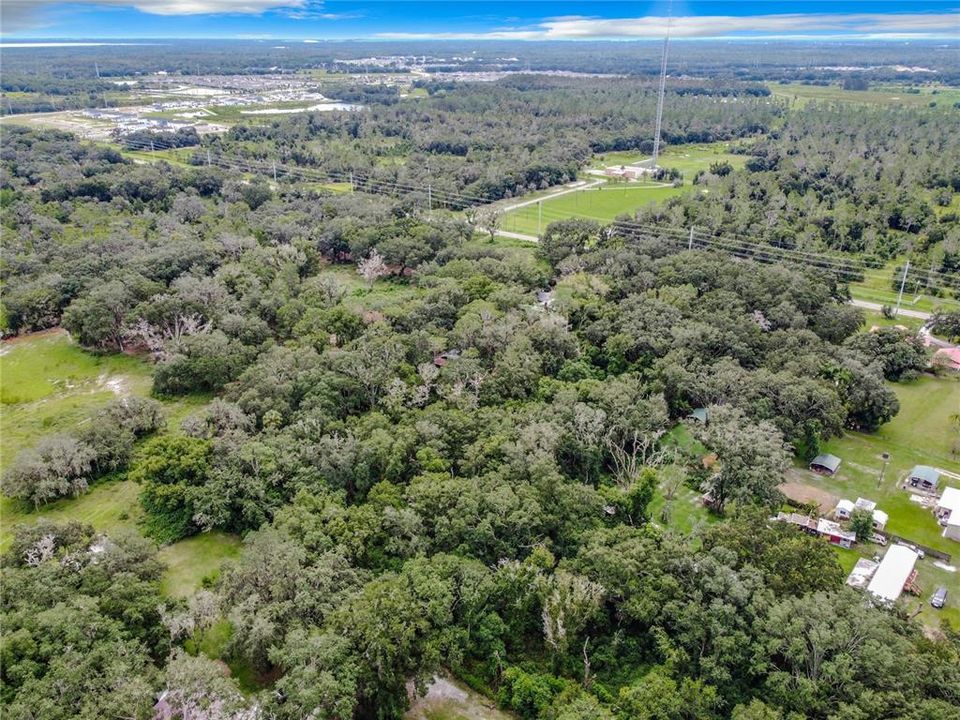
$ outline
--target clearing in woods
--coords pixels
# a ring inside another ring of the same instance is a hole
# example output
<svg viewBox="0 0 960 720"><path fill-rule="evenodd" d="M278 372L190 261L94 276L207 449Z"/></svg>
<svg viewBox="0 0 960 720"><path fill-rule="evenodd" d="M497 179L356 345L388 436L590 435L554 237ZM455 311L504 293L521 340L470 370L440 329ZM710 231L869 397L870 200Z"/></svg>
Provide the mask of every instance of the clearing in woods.
<svg viewBox="0 0 960 720"><path fill-rule="evenodd" d="M902 405L897 416L874 433L849 432L826 443L822 450L841 457L842 465L833 477L818 476L799 461L789 472L792 487L805 486L812 497L837 497L854 501L859 497L875 501L878 508L890 515L886 530L905 539L950 554L950 565L960 565L960 543L945 538L931 510L913 499L913 495L899 487L913 465L924 464L960 475L960 460L953 452L959 430L952 417L960 406L960 379L924 376L915 381L890 384ZM915 606L919 600L921 618L929 625L936 625L944 618L960 629L960 573L948 571L933 564L933 559L929 556L919 562L917 567L923 592L919 599L905 597ZM843 566L850 568L860 555L884 554L883 548L868 543L857 545L854 550L838 550ZM948 588L947 606L941 611L929 607L929 596L940 585ZM941 477L940 490L948 486L960 487L960 481ZM889 460L884 470L884 452L889 453Z"/></svg>
<svg viewBox="0 0 960 720"><path fill-rule="evenodd" d="M76 345L65 331L57 329L6 340L0 346L0 447L0 470L9 466L19 451L33 446L42 436L62 432L72 432L88 423L97 411L114 398L129 395L148 396L151 385L152 367L138 358L118 354L100 355L88 353ZM138 523L142 513L138 498L140 488L120 473L93 483L88 491L79 497L61 499L36 510L15 499L0 496L0 553L8 549L16 526L22 523L32 523L42 518L57 522L77 521L90 524L98 531L108 533L139 532ZM161 550L161 558L168 566L163 583L164 590L174 596L183 596L195 591L204 577L216 571L224 560L238 556L240 539L224 533L210 533L178 542ZM206 403L209 397L198 395L163 404L169 431L175 431L184 417Z"/></svg>

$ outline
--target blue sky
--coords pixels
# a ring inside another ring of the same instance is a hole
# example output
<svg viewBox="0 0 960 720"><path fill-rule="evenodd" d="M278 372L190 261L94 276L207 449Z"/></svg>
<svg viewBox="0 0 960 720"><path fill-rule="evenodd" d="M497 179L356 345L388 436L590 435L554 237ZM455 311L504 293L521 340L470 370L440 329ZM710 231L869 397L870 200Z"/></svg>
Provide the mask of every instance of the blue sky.
<svg viewBox="0 0 960 720"><path fill-rule="evenodd" d="M652 38L661 37L669 14L672 36L690 38L737 37L904 39L960 39L960 0L875 0L871 2L769 2L718 0L655 0L651 2L592 2L580 0L493 1L457 0L432 1L392 0L375 2L319 0L41 0L0 0L4 38L158 38L381 39L562 39L566 40Z"/></svg>

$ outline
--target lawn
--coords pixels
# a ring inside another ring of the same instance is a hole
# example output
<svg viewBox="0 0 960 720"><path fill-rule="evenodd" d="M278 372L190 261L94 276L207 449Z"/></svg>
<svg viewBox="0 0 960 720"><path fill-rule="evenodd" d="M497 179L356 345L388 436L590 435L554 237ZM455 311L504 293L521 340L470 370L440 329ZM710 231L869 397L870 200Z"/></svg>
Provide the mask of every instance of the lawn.
<svg viewBox="0 0 960 720"><path fill-rule="evenodd" d="M580 217L608 223L620 215L632 212L649 203L661 201L684 192L684 188L676 188L658 183L646 185L630 185L621 187L605 185L544 200L541 204L533 204L508 212L502 220L501 229L506 231L537 235L550 223L572 217Z"/></svg>
<svg viewBox="0 0 960 720"><path fill-rule="evenodd" d="M192 594L201 587L204 578L217 574L223 562L238 557L241 549L241 540L237 536L219 532L209 532L188 538L161 549L159 558L168 566L163 583L164 594L170 597L184 597Z"/></svg>
<svg viewBox="0 0 960 720"><path fill-rule="evenodd" d="M855 299L895 306L898 298L898 288L894 290L893 279L903 266L902 261L894 260L882 268L870 269L865 272L863 281L850 284L851 295ZM936 297L923 293L920 276L914 275L911 281L911 275L908 271L902 303L903 308L929 312L942 308L948 310L960 309L960 301L952 298Z"/></svg>
<svg viewBox="0 0 960 720"><path fill-rule="evenodd" d="M139 488L134 482L123 480L104 480L92 486L88 492L76 498L61 499L36 510L12 498L0 497L0 552L6 551L13 537L14 529L18 524L35 522L41 518L55 522L77 521L92 525L96 531L110 534L125 531L136 531L136 523L142 512L138 500Z"/></svg>
<svg viewBox="0 0 960 720"><path fill-rule="evenodd" d="M675 188L664 183L643 181L627 183L609 183L553 198L548 197L554 190L524 195L523 200L545 197L541 204L533 204L507 213L502 222L502 230L538 236L550 222L577 216L608 224L620 215L630 213L651 202L659 202L684 192L684 188ZM697 171L709 169L710 165L719 162L728 162L736 169L742 169L748 156L730 153L731 143L719 142L713 143L680 145L667 147L661 155L660 166L683 171L685 187L690 187ZM590 166L596 168L629 164L648 159L644 154L633 151L617 151L596 155ZM583 175L585 179L594 181L599 178L592 175Z"/></svg>
<svg viewBox="0 0 960 720"><path fill-rule="evenodd" d="M742 169L749 156L730 153L733 143L725 142L714 143L688 144L669 146L660 154L659 165L666 168L676 168L684 173L684 183L690 185L697 171L709 169L710 164L728 162L736 169ZM633 164L650 158L650 156L634 151L617 151L599 154L594 157L591 167L602 169L611 166Z"/></svg>

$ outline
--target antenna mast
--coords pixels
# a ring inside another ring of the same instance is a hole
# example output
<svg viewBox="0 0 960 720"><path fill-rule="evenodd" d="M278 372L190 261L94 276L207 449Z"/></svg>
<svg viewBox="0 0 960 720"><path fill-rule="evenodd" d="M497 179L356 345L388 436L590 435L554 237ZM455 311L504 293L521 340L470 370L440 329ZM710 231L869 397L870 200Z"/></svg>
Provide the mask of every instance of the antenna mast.
<svg viewBox="0 0 960 720"><path fill-rule="evenodd" d="M657 167L660 146L662 115L665 93L665 86L668 52L668 48L670 33L670 25L672 17L672 0L668 10L666 34L664 40L661 63L658 100L656 112L656 119L654 143L652 162L652 170Z"/></svg>

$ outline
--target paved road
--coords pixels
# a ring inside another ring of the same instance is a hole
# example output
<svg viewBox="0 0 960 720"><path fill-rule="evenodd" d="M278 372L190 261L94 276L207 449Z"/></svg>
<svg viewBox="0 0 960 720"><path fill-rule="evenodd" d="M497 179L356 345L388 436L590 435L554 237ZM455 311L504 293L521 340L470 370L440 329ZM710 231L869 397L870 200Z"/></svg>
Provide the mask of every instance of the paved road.
<svg viewBox="0 0 960 720"><path fill-rule="evenodd" d="M512 204L501 206L498 208L501 212L506 213L516 209L536 204L542 201L550 200L567 194L584 191L589 188L604 184L604 180L598 180L589 182L570 188L532 199Z"/></svg>
<svg viewBox="0 0 960 720"><path fill-rule="evenodd" d="M909 309L901 307L899 312L902 316L927 320L931 318L932 314L927 312ZM855 306L866 309L877 311L881 311L883 306L881 304L868 301L854 299L850 302Z"/></svg>

